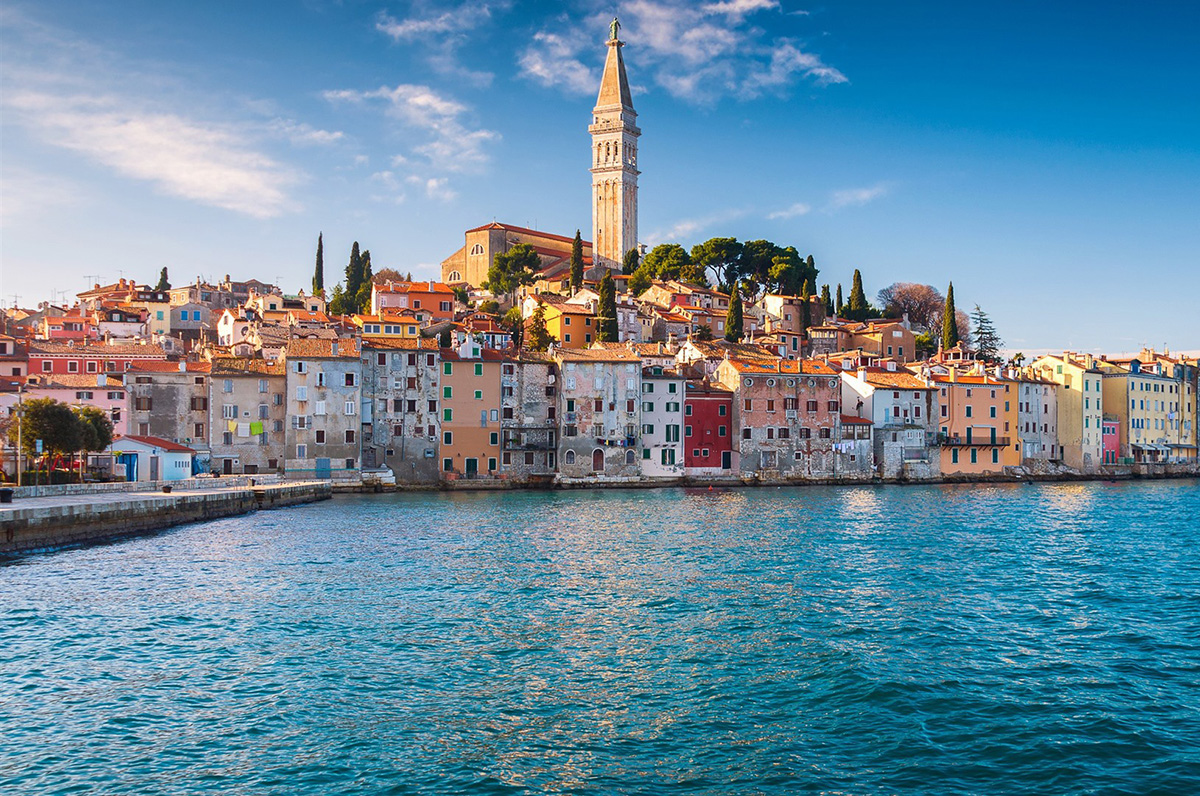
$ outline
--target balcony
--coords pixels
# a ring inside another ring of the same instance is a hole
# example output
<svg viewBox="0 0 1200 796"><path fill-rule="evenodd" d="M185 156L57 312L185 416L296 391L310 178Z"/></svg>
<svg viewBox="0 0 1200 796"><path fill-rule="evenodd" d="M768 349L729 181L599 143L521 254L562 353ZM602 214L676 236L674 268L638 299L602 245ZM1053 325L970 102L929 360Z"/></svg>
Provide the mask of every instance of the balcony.
<svg viewBox="0 0 1200 796"><path fill-rule="evenodd" d="M1011 443L1011 438L1007 436L1002 437L964 438L943 434L938 434L937 437L940 444L947 447L1006 447Z"/></svg>

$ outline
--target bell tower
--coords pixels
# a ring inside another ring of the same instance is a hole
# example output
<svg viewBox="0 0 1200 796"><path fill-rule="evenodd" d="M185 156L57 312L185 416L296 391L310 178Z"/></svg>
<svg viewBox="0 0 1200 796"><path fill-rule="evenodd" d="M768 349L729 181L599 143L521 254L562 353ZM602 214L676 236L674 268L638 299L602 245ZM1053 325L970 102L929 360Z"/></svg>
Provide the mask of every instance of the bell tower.
<svg viewBox="0 0 1200 796"><path fill-rule="evenodd" d="M641 131L636 125L636 118L621 50L624 45L618 38L620 24L615 17L611 24L606 59L598 98L588 130L591 135L592 173L593 251L594 263L619 268L626 252L638 246L638 140Z"/></svg>

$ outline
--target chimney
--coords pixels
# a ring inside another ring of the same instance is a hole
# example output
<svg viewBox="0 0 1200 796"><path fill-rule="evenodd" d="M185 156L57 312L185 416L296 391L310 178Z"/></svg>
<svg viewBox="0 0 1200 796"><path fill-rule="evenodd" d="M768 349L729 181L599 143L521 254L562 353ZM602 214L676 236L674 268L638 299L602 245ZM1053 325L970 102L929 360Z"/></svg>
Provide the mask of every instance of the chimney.
<svg viewBox="0 0 1200 796"><path fill-rule="evenodd" d="M949 379L951 383L957 383L958 375L957 368L952 366L948 368L948 373Z"/></svg>
<svg viewBox="0 0 1200 796"><path fill-rule="evenodd" d="M861 381L865 383L866 379L866 371L865 366L859 365L857 372L857 378Z"/></svg>
<svg viewBox="0 0 1200 796"><path fill-rule="evenodd" d="M179 364L179 371L182 372L186 372L186 361L181 361L177 364Z"/></svg>

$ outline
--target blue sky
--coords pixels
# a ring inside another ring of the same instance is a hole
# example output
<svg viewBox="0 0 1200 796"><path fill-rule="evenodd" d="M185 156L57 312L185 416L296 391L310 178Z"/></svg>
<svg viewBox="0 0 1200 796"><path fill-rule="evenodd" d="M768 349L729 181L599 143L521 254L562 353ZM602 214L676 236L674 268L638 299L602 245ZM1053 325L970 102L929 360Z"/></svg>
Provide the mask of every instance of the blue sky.
<svg viewBox="0 0 1200 796"><path fill-rule="evenodd" d="M1200 14L1197 4L1037 3L980 4L851 2L816 5L778 0L639 0L631 3L389 2L19 3L0 10L2 33L3 301L28 304L121 275L151 282L164 264L176 283L202 276L277 279L290 291L309 285L318 230L325 234L327 281L339 275L354 239L371 250L374 265L435 277L437 263L461 244L463 230L493 220L589 236L588 119L597 91L608 21L617 11L641 128L640 229L643 243L695 243L716 235L770 239L815 256L823 282L849 284L852 269L861 268L869 295L894 281L954 282L960 308L981 303L1013 350L1133 350L1143 344L1200 349L1195 303L1200 283Z"/></svg>

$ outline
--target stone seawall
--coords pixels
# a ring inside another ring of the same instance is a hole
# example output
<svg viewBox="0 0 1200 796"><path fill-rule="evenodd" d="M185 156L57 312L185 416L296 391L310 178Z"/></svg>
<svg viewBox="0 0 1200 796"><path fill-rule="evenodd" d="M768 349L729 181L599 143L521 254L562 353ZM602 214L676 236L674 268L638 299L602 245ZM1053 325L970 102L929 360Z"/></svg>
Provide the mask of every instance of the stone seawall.
<svg viewBox="0 0 1200 796"><path fill-rule="evenodd" d="M207 520L328 499L332 495L329 482L302 482L296 483L165 494L161 493L101 494L64 499L46 498L19 500L0 513L0 555L19 553L111 539L133 534L159 530L183 523Z"/></svg>

